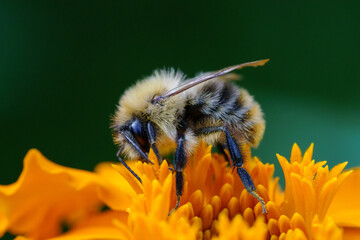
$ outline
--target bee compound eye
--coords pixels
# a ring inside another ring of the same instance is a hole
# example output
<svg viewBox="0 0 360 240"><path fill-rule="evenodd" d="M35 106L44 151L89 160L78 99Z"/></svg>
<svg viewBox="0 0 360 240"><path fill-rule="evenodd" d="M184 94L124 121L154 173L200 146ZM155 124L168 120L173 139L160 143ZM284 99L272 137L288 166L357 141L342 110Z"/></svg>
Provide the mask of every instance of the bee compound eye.
<svg viewBox="0 0 360 240"><path fill-rule="evenodd" d="M135 119L132 123L130 127L131 133L132 131L133 135L138 136L142 136L144 133L143 127L139 120L137 119Z"/></svg>

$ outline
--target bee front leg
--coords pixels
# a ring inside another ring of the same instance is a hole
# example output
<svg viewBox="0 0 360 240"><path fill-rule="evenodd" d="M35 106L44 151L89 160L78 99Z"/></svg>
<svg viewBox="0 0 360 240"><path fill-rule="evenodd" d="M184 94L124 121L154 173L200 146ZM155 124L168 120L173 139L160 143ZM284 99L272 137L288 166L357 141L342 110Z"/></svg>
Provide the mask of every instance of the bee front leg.
<svg viewBox="0 0 360 240"><path fill-rule="evenodd" d="M170 216L172 212L178 208L180 204L180 197L182 196L184 184L183 175L183 169L185 168L187 161L187 156L186 156L184 144L185 138L183 134L179 134L178 136L177 143L177 148L175 153L174 164L175 171L176 187L176 191L177 201L175 207L169 212L169 216Z"/></svg>
<svg viewBox="0 0 360 240"><path fill-rule="evenodd" d="M263 214L267 213L264 200L256 193L256 189L254 184L253 181L248 173L243 167L243 158L238 146L231 135L226 128L225 130L228 147L233 164L234 168L235 166L237 170L237 172L241 180L249 194L253 195L261 204L263 209Z"/></svg>
<svg viewBox="0 0 360 240"><path fill-rule="evenodd" d="M149 142L149 143L155 154L158 160L159 165L161 165L163 160L159 152L157 147L156 146L156 135L155 131L150 122L148 122L147 125L147 131Z"/></svg>
<svg viewBox="0 0 360 240"><path fill-rule="evenodd" d="M139 182L142 183L142 181L140 177L129 167L121 157L122 147L121 147L117 153L117 155L116 155L121 163L122 163L133 176L136 177Z"/></svg>
<svg viewBox="0 0 360 240"><path fill-rule="evenodd" d="M127 131L120 131L119 133L123 135L130 145L132 145L134 148L141 156L145 161L151 164L154 164L148 157L146 153L144 153L140 146L140 145L136 139L131 132Z"/></svg>

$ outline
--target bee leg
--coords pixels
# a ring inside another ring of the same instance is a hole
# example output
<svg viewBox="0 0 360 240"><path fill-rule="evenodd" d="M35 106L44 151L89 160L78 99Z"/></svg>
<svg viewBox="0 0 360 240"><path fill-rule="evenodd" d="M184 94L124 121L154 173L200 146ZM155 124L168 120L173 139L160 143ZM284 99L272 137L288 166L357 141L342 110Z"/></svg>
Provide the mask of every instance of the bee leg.
<svg viewBox="0 0 360 240"><path fill-rule="evenodd" d="M129 167L121 157L122 148L120 148L116 155L121 163L125 166L130 173L132 173L132 175L136 177L139 182L142 183L142 181L138 175Z"/></svg>
<svg viewBox="0 0 360 240"><path fill-rule="evenodd" d="M183 169L185 168L187 161L184 145L184 143L185 139L183 134L179 134L181 135L178 135L177 144L177 148L175 154L174 162L176 185L176 191L177 201L175 206L169 213L169 217L172 213L172 212L178 208L180 204L180 197L182 196L184 184L183 177Z"/></svg>
<svg viewBox="0 0 360 240"><path fill-rule="evenodd" d="M253 195L261 204L263 209L263 214L267 213L264 200L256 193L256 189L254 184L253 181L248 173L243 167L243 158L240 151L238 146L226 128L225 130L228 147L230 154L234 167L236 167L237 171L238 174L241 180L249 194Z"/></svg>
<svg viewBox="0 0 360 240"><path fill-rule="evenodd" d="M150 122L148 122L147 125L147 129L148 137L150 145L154 152L158 160L159 165L161 165L163 160L159 152L157 147L156 146L156 136L155 131Z"/></svg>
<svg viewBox="0 0 360 240"><path fill-rule="evenodd" d="M223 132L225 131L225 127L221 126L215 126L213 127L207 127L201 128L195 131L195 133L197 136L206 135L212 134L218 132ZM232 162L229 156L228 150L226 146L226 144L218 143L217 146L220 151L225 157L227 161L231 164L232 164ZM226 150L228 151L225 151Z"/></svg>
<svg viewBox="0 0 360 240"><path fill-rule="evenodd" d="M238 146L233 138L226 128L221 126L217 126L219 127L207 127L199 129L195 132L197 136L198 135L205 135L217 132L225 132L227 141L228 149L230 155L232 166L236 168L237 172L247 191L252 195L262 204L263 212L265 215L266 213L265 203L264 200L256 193L256 189L254 184L250 176L247 171L243 168L243 160L242 155Z"/></svg>
<svg viewBox="0 0 360 240"><path fill-rule="evenodd" d="M225 145L225 144L218 143L217 146L217 147L221 153L225 156L225 158L229 164L232 164L232 162L229 155L229 152L226 146Z"/></svg>
<svg viewBox="0 0 360 240"><path fill-rule="evenodd" d="M120 132L125 138L138 152L143 158L147 162L153 164L154 164L142 150L140 146L140 145L132 134L128 131L120 131Z"/></svg>

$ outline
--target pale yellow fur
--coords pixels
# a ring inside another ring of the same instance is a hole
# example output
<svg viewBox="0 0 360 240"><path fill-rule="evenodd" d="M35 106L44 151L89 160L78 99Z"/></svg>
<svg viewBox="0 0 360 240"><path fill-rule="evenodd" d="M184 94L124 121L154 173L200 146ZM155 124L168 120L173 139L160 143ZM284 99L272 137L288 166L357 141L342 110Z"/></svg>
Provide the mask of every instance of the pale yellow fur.
<svg viewBox="0 0 360 240"><path fill-rule="evenodd" d="M157 132L159 140L162 141L166 138L175 141L176 135L176 124L178 120L177 117L182 113L184 102L184 94L180 94L165 100L161 101L157 104L152 104L151 101L154 97L161 95L177 86L185 78L181 72L176 72L172 69L169 71L162 70L160 71L155 71L153 75L139 82L134 86L128 89L121 98L115 115L113 119L114 125L123 126L135 116L140 116L158 125L158 132ZM139 156L137 152L133 150L133 147L127 143L122 135L116 135L114 141L117 143L121 143L124 148L124 153L130 158L135 158ZM166 133L167 136L162 136Z"/></svg>

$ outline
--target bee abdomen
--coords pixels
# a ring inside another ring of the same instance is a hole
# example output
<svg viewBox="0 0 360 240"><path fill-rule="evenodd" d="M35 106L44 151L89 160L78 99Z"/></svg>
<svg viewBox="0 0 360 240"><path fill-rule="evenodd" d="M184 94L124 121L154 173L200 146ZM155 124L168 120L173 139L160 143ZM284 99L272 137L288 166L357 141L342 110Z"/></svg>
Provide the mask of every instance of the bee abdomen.
<svg viewBox="0 0 360 240"><path fill-rule="evenodd" d="M185 109L185 117L196 120L201 120L210 116L211 116L217 119L224 119L227 114L236 106L237 99L239 94L237 88L229 84L224 84L224 82L209 82L203 86L197 91L195 95L190 98L186 104Z"/></svg>
<svg viewBox="0 0 360 240"><path fill-rule="evenodd" d="M240 143L249 144L256 147L262 138L265 128L265 122L262 111L260 106L248 92L244 89L239 89L240 93L237 100L237 109L235 109L229 113L229 118L224 123L231 126L233 132L235 137Z"/></svg>
<svg viewBox="0 0 360 240"><path fill-rule="evenodd" d="M185 117L188 122L193 122L195 129L201 127L213 126L214 124L226 126L228 128L236 135L237 140L242 143L249 143L255 147L261 139L265 128L265 124L260 106L245 89L241 89L229 82L221 81L213 81L203 85L193 97L189 99L185 107Z"/></svg>

